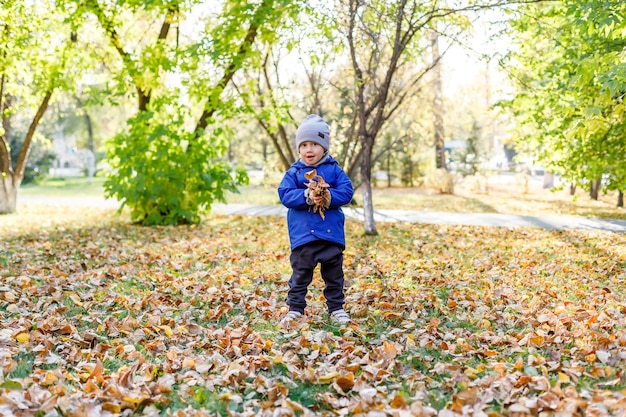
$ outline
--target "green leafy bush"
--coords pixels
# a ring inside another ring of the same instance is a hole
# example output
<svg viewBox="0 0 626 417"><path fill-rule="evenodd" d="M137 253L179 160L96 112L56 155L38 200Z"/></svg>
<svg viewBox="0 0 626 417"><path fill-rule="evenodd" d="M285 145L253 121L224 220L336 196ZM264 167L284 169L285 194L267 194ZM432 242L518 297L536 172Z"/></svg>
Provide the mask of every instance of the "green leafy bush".
<svg viewBox="0 0 626 417"><path fill-rule="evenodd" d="M104 185L105 196L117 199L130 210L132 222L144 225L174 225L199 223L201 212L209 209L216 200L225 202L225 191L236 192L239 185L247 183L247 175L241 170L234 171L229 163L221 159L227 148L226 133L221 127L202 134L184 131L184 111L175 108L169 117L147 111L139 113L128 121L128 130L117 135L111 142L108 157L111 171Z"/></svg>

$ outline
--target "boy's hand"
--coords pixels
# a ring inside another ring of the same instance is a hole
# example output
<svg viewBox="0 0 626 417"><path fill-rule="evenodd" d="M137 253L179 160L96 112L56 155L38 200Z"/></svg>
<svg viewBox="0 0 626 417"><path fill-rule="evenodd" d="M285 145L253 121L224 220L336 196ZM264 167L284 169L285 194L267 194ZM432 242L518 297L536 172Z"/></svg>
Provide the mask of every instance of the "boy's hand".
<svg viewBox="0 0 626 417"><path fill-rule="evenodd" d="M326 207L329 205L330 199L330 191L327 189L325 189L323 194L319 195L315 194L312 199L315 205Z"/></svg>

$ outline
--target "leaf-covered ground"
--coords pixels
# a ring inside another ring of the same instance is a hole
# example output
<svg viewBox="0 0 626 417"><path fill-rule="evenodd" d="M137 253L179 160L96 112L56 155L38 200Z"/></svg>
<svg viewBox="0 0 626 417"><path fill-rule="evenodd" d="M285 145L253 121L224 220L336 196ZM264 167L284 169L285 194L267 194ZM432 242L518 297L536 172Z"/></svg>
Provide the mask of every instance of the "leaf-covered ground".
<svg viewBox="0 0 626 417"><path fill-rule="evenodd" d="M318 415L419 416L624 416L626 405L626 234L406 224L379 224L379 237L363 237L361 224L348 223L348 247L345 258L347 305L354 321L344 328L329 323L321 292L321 279L316 274L305 319L295 328L281 329L277 324L284 313L289 267L285 219L277 218L210 217L198 227L148 228L133 226L110 211L91 210L87 214L73 209L30 207L0 219L0 416L222 415L263 416Z"/></svg>

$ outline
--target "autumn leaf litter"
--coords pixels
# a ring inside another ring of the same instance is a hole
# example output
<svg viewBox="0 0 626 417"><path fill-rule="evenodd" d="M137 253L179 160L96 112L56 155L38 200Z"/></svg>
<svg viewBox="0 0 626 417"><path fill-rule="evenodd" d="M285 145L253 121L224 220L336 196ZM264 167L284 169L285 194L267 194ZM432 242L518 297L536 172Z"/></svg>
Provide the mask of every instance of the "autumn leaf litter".
<svg viewBox="0 0 626 417"><path fill-rule="evenodd" d="M360 224L348 222L348 248L345 255L347 306L354 322L345 328L329 323L323 300L321 279L316 275L305 317L297 327L282 329L277 325L284 312L289 269L287 237L283 218L210 217L199 227L159 228L135 227L105 211L87 214L61 213L20 217L2 219L3 237L0 249L0 414L8 416L211 415L263 415L516 416L623 415L626 408L626 235L594 232L396 224L379 225L379 237L363 237Z"/></svg>

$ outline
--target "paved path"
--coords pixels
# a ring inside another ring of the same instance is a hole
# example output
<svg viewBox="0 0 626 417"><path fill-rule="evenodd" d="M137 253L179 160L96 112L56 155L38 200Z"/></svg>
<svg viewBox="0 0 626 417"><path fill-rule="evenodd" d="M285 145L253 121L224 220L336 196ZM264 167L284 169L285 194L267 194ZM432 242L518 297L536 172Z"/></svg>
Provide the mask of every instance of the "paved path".
<svg viewBox="0 0 626 417"><path fill-rule="evenodd" d="M454 213L380 209L375 211L375 222L410 222L432 224L449 224L504 227L538 227L548 230L590 230L620 233L626 233L626 220L619 220L588 218L576 216L527 216L491 213ZM62 197L58 198L48 197L18 196L18 211L20 204L32 204L59 205L84 207L119 208L118 201L92 197L78 198ZM244 204L215 204L212 211L217 214L264 216L285 216L287 211L283 206L276 205L266 206L260 206ZM363 220L363 210L359 208L343 208L347 218Z"/></svg>
<svg viewBox="0 0 626 417"><path fill-rule="evenodd" d="M509 227L539 227L549 230L563 230L572 229L593 230L626 233L626 220L594 219L575 216L543 216L539 217L489 213L452 213L381 209L375 211L375 222L409 222L433 224L448 224ZM260 216L275 215L282 216L286 215L287 209L281 206L258 206L242 204L234 204L222 205L216 204L213 208L213 212L220 214L226 214L255 215ZM359 208L343 208L347 218L363 220L363 210Z"/></svg>

